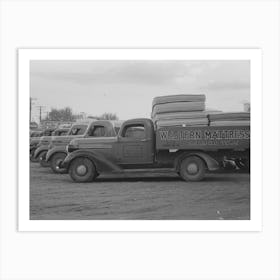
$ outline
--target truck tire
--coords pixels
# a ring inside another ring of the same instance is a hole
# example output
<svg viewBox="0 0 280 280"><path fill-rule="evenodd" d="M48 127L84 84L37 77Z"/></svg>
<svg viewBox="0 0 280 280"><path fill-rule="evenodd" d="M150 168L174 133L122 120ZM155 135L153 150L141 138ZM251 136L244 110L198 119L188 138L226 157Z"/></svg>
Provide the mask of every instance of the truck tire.
<svg viewBox="0 0 280 280"><path fill-rule="evenodd" d="M64 169L60 169L59 166L60 163L63 162L66 156L66 154L65 153L59 152L60 153L56 153L51 157L50 162L50 166L51 168L54 173L66 173L66 170Z"/></svg>
<svg viewBox="0 0 280 280"><path fill-rule="evenodd" d="M43 151L39 154L38 158L39 156L39 162L42 167L48 167L49 165L49 163L45 161L46 157L47 151Z"/></svg>
<svg viewBox="0 0 280 280"><path fill-rule="evenodd" d="M186 181L199 181L203 179L205 174L206 167L204 161L200 158L197 156L189 156L182 160L180 166L180 176Z"/></svg>
<svg viewBox="0 0 280 280"><path fill-rule="evenodd" d="M78 182L91 182L97 177L97 173L96 168L92 161L90 159L81 157L75 159L71 162L69 170L69 174L73 181Z"/></svg>

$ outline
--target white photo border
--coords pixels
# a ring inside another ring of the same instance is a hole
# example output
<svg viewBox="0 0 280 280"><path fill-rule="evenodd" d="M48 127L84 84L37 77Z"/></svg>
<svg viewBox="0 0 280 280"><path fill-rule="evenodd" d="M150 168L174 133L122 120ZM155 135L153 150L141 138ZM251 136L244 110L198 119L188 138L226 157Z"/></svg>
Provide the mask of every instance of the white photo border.
<svg viewBox="0 0 280 280"><path fill-rule="evenodd" d="M108 231L179 231L262 231L262 165L258 163L262 162L262 54L261 49L196 49L174 48L170 49L144 48L104 48L100 49L18 49L18 131L19 138L18 143L18 231L97 231L101 232ZM250 60L251 124L251 165L250 188L250 220L132 220L30 220L30 201L29 193L30 189L29 174L29 132L29 107L30 85L30 60L133 60L138 60L235 60Z"/></svg>

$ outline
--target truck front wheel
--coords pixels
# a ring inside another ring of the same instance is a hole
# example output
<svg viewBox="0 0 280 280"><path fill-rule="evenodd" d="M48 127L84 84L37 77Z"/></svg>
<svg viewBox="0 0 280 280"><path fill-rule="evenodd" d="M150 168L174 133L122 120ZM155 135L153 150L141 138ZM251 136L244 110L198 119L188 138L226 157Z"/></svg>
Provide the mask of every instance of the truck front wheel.
<svg viewBox="0 0 280 280"><path fill-rule="evenodd" d="M204 161L200 158L196 156L190 156L184 159L183 159L180 165L180 176L186 181L199 181L203 179L205 174L206 167Z"/></svg>
<svg viewBox="0 0 280 280"><path fill-rule="evenodd" d="M61 169L59 168L60 162L61 164L64 160L66 156L66 154L61 152L57 153L56 153L51 157L50 162L50 164L51 168L54 173L65 173L66 170L65 169Z"/></svg>
<svg viewBox="0 0 280 280"><path fill-rule="evenodd" d="M69 174L74 181L77 182L90 182L94 180L97 176L97 172L95 166L91 160L87 158L75 158L70 165L69 172Z"/></svg>

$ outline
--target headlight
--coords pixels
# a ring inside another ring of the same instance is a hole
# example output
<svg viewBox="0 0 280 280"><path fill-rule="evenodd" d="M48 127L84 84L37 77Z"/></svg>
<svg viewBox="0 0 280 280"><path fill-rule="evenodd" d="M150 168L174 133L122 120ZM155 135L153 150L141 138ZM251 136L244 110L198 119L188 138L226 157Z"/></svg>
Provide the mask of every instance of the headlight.
<svg viewBox="0 0 280 280"><path fill-rule="evenodd" d="M79 148L75 145L68 144L70 145L67 145L66 149L68 153L70 153L78 149Z"/></svg>

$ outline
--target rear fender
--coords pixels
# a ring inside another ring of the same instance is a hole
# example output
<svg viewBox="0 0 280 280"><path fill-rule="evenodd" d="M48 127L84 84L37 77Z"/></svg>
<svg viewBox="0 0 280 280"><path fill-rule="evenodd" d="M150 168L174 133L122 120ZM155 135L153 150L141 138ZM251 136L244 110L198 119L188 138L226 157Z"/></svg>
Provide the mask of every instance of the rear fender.
<svg viewBox="0 0 280 280"><path fill-rule="evenodd" d="M175 167L176 171L179 171L180 167L180 162L181 164L182 160L190 156L196 156L202 159L204 162L206 166L209 171L213 171L219 169L219 164L214 158L207 154L202 152L195 152L191 151L193 152L186 152L180 155L175 161Z"/></svg>
<svg viewBox="0 0 280 280"><path fill-rule="evenodd" d="M54 147L49 150L48 151L46 157L46 161L49 162L51 160L52 156L56 154L57 153L65 153L63 154L67 155L66 146L56 146Z"/></svg>
<svg viewBox="0 0 280 280"><path fill-rule="evenodd" d="M41 146L37 148L34 153L34 158L37 159L40 153L44 151L48 151L48 146Z"/></svg>
<svg viewBox="0 0 280 280"><path fill-rule="evenodd" d="M95 151L94 152L89 150L77 150L67 155L62 165L62 167L67 169L67 172L70 166L72 161L77 158L87 158L91 160L95 165L96 169L98 173L104 172L121 171L122 169L115 163L111 160L107 158L102 154Z"/></svg>

